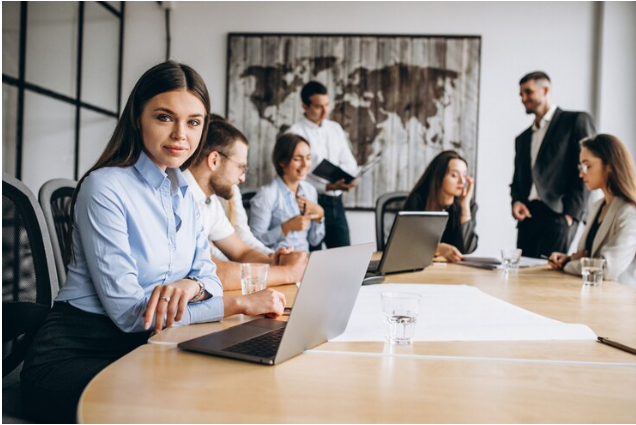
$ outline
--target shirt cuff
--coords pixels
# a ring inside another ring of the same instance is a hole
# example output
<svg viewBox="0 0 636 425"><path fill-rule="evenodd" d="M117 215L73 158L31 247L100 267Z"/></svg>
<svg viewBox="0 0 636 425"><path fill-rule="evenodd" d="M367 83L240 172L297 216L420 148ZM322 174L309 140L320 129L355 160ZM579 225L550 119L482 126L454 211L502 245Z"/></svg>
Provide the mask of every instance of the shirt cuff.
<svg viewBox="0 0 636 425"><path fill-rule="evenodd" d="M198 303L188 304L188 310L190 319L188 324L211 322L219 321L223 318L224 312L224 302L222 296L215 296Z"/></svg>
<svg viewBox="0 0 636 425"><path fill-rule="evenodd" d="M217 276L217 281L209 278L198 278L200 282L204 285L205 291L214 297L223 297L223 289L222 285L220 281Z"/></svg>

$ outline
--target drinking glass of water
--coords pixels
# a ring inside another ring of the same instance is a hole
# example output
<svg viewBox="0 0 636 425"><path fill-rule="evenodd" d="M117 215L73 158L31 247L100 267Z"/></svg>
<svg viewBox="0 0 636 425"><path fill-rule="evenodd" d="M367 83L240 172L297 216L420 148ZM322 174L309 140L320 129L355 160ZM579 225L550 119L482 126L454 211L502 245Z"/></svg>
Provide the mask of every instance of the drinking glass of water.
<svg viewBox="0 0 636 425"><path fill-rule="evenodd" d="M582 276L583 285L598 286L602 286L603 275L603 271L605 260L601 258L592 258L584 257L580 259L581 264Z"/></svg>
<svg viewBox="0 0 636 425"><path fill-rule="evenodd" d="M242 294L246 295L265 289L268 275L269 268L269 264L251 263L241 263L240 266L241 282Z"/></svg>
<svg viewBox="0 0 636 425"><path fill-rule="evenodd" d="M383 316L386 327L385 340L391 344L401 345L412 344L415 326L419 310L421 296L417 294L401 292L385 292L381 294Z"/></svg>
<svg viewBox="0 0 636 425"><path fill-rule="evenodd" d="M513 249L502 249L501 252L504 270L507 272L519 269L519 267L522 251L521 249L511 248Z"/></svg>

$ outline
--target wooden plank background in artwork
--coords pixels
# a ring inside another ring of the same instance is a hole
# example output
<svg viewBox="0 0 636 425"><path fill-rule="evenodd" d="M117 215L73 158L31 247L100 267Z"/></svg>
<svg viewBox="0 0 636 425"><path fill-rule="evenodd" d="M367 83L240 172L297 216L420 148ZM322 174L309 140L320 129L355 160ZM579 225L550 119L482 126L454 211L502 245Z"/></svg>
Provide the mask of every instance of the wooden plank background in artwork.
<svg viewBox="0 0 636 425"><path fill-rule="evenodd" d="M328 88L331 100L331 118L342 125L351 143L352 152L362 166L381 151L382 158L379 164L361 179L359 187L343 197L347 208L374 208L377 197L386 192L411 189L433 157L444 150L455 149L467 159L470 174L476 174L481 37L332 35L230 34L228 44L228 86L227 119L245 133L250 142L249 159L250 168L244 188L257 188L271 181L275 175L271 154L277 136L302 117L300 94L303 84L311 80L319 80Z"/></svg>

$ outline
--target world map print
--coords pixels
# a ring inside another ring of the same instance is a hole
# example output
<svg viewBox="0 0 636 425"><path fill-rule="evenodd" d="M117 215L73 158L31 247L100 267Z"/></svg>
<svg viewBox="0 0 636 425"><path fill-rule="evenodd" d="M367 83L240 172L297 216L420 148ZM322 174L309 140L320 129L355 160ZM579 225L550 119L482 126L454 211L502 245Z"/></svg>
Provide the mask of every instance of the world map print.
<svg viewBox="0 0 636 425"><path fill-rule="evenodd" d="M304 115L299 94L305 82L316 80L322 82L328 89L331 100L331 119L341 124L351 143L352 152L361 166L381 155L378 165L362 177L358 187L343 197L345 205L350 208L374 208L377 197L386 192L411 189L433 157L443 150L455 149L467 159L470 173L474 175L476 162L480 51L480 37L422 37L279 35L229 34L227 118L245 133L250 142L249 159L250 170L244 187L256 188L271 181L275 175L270 155L277 137Z"/></svg>

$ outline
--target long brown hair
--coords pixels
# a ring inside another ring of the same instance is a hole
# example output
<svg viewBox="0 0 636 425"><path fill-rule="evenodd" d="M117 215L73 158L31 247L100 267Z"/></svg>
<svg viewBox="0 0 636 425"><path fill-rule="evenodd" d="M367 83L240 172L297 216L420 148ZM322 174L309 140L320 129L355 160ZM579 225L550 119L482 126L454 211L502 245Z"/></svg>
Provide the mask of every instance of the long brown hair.
<svg viewBox="0 0 636 425"><path fill-rule="evenodd" d="M77 197L83 182L93 171L107 167L126 167L133 166L138 160L144 148L139 120L144 107L149 100L162 93L177 90L187 90L199 99L204 106L206 113L202 134L202 140L207 133L208 117L210 110L210 99L207 88L203 80L197 72L189 66L172 61L166 61L155 66L144 73L137 82L130 94L122 114L110 139L104 151L97 161L83 176L79 181L72 199L67 249L65 255L65 263L70 262L72 255L72 236L74 220L74 210ZM187 168L199 155L203 147L201 139L197 148L191 157L186 160L183 166Z"/></svg>
<svg viewBox="0 0 636 425"><path fill-rule="evenodd" d="M598 135L583 139L580 143L581 147L590 151L592 155L600 159L604 165L608 165L610 169L608 176L607 189L614 195L620 197L636 206L636 167L629 151L625 145L615 136L607 134L598 134Z"/></svg>
<svg viewBox="0 0 636 425"><path fill-rule="evenodd" d="M409 195L405 204L407 205L411 202L413 197L418 194L424 201L426 211L433 211L441 209L439 198L439 193L442 187L443 181L448 169L450 161L457 158L467 164L467 161L455 151L449 150L439 153L430 163L424 173Z"/></svg>

